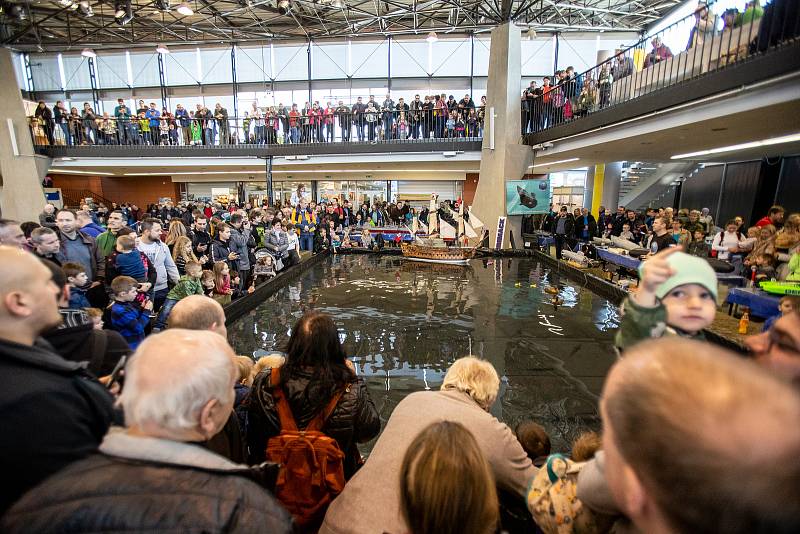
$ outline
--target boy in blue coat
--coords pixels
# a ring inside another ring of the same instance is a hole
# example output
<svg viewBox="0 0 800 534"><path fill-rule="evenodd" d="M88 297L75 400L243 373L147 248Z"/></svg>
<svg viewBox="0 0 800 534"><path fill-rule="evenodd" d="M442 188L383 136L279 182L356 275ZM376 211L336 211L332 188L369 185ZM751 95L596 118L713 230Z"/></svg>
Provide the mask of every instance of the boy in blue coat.
<svg viewBox="0 0 800 534"><path fill-rule="evenodd" d="M153 303L149 300L145 301L144 305L140 305L136 300L140 284L133 278L126 276L117 276L111 283L114 302L110 308L110 328L117 331L125 338L132 350L135 350L145 337L145 328L150 321L150 313L153 308Z"/></svg>

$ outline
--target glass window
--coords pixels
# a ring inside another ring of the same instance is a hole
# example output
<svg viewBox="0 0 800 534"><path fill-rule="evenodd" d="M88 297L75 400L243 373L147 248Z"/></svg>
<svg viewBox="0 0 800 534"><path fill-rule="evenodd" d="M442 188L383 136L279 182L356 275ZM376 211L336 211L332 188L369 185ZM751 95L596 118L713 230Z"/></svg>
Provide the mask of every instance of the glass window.
<svg viewBox="0 0 800 534"><path fill-rule="evenodd" d="M219 49L201 49L200 55L201 55L202 78L201 83L204 84L227 83L232 83L232 74L230 58L231 50L227 48Z"/></svg>
<svg viewBox="0 0 800 534"><path fill-rule="evenodd" d="M473 68L474 76L479 76L484 77L488 76L489 57L490 47L490 39L481 39L475 38L474 43Z"/></svg>
<svg viewBox="0 0 800 534"><path fill-rule="evenodd" d="M551 75L554 69L553 64L554 58L553 39L548 37L539 39L527 40L522 40L521 45L521 49L522 65L521 72L523 76L538 76Z"/></svg>
<svg viewBox="0 0 800 534"><path fill-rule="evenodd" d="M31 63L31 70L35 91L61 90L61 85L57 55L37 55L31 55L30 61Z"/></svg>
<svg viewBox="0 0 800 534"><path fill-rule="evenodd" d="M307 54L306 45L277 45L273 47L275 74L275 79L280 80L307 80L308 76Z"/></svg>
<svg viewBox="0 0 800 534"><path fill-rule="evenodd" d="M468 37L467 39L451 40L439 40L433 43L431 47L432 61L432 72L434 76L469 76L470 72L470 61L471 47Z"/></svg>
<svg viewBox="0 0 800 534"><path fill-rule="evenodd" d="M196 50L180 50L164 55L165 77L167 85L197 85L199 78L197 71Z"/></svg>
<svg viewBox="0 0 800 534"><path fill-rule="evenodd" d="M157 54L156 52L142 53L137 53L131 52L130 55L132 75L135 87L160 87Z"/></svg>
<svg viewBox="0 0 800 534"><path fill-rule="evenodd" d="M63 55L62 58L64 68L64 72L66 80L66 89L71 90L91 88L91 83L87 58L77 55Z"/></svg>
<svg viewBox="0 0 800 534"><path fill-rule="evenodd" d="M236 58L237 80L239 83L246 82L260 82L272 78L271 63L271 54L269 46L249 47L244 47L236 46Z"/></svg>
<svg viewBox="0 0 800 534"><path fill-rule="evenodd" d="M128 79L126 55L123 51L122 53L105 53L99 54L96 58L98 85L102 88L128 88Z"/></svg>
<svg viewBox="0 0 800 534"><path fill-rule="evenodd" d="M429 43L424 40L393 40L392 47L392 77L419 77L423 78L428 76Z"/></svg>
<svg viewBox="0 0 800 534"><path fill-rule="evenodd" d="M565 68L572 65L578 74L589 69L597 64L597 51L598 42L596 38L581 39L569 37L565 37L563 33L559 38L559 68Z"/></svg>
<svg viewBox="0 0 800 534"><path fill-rule="evenodd" d="M313 43L312 50L312 79L339 79L347 76L347 61L348 55L346 42L342 44L322 43L323 44Z"/></svg>
<svg viewBox="0 0 800 534"><path fill-rule="evenodd" d="M388 77L388 44L386 40L381 41L351 41L350 50L351 63L350 64L352 76L358 78L384 78ZM392 55L395 55L395 46L396 40L392 42ZM394 65L392 75L394 76Z"/></svg>

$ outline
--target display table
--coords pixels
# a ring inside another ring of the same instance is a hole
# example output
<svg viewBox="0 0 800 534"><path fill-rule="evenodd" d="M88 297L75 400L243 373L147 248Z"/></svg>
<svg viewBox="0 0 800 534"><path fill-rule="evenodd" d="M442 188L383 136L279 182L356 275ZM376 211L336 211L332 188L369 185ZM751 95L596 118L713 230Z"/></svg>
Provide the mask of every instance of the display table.
<svg viewBox="0 0 800 534"><path fill-rule="evenodd" d="M633 257L612 252L606 249L597 248L596 251L599 259L604 262L610 263L632 270L637 270L641 262L639 259Z"/></svg>
<svg viewBox="0 0 800 534"><path fill-rule="evenodd" d="M726 301L729 305L729 315L732 314L734 305L749 307L749 314L766 319L780 314L779 307L780 297L774 296L756 288L739 288L733 287L729 292Z"/></svg>

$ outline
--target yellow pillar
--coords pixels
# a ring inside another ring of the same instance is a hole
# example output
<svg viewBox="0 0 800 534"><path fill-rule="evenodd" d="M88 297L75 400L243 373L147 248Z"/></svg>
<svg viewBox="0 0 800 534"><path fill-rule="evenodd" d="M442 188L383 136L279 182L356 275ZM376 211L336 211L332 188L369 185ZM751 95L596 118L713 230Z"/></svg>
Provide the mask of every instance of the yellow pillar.
<svg viewBox="0 0 800 534"><path fill-rule="evenodd" d="M599 217L599 209L603 202L603 195L605 172L605 164L599 164L595 166L594 173L593 191L592 200L591 212L595 217ZM605 207L609 209L609 206Z"/></svg>

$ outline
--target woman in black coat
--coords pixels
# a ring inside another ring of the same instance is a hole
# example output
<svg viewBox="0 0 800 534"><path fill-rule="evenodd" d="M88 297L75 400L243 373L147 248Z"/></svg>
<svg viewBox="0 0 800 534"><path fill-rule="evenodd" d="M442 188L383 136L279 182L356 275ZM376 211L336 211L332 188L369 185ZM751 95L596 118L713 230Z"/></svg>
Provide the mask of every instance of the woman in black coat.
<svg viewBox="0 0 800 534"><path fill-rule="evenodd" d="M35 117L40 120L42 127L50 145L54 145L53 126L53 116L51 110L46 105L44 101L39 101L34 114Z"/></svg>
<svg viewBox="0 0 800 534"><path fill-rule="evenodd" d="M342 347L336 326L329 315L314 311L302 316L294 326L288 345L286 361L280 369L280 382L298 428L303 430L317 414L326 407L332 397L343 388L344 392L322 429L325 434L334 439L345 454L344 469L346 478L351 478L358 466L360 458L356 444L366 442L378 435L380 428L380 419L363 380L357 376ZM264 462L267 442L270 438L278 435L281 429L271 386L271 369L267 369L256 377L249 396L244 402L248 413L248 442L251 465Z"/></svg>

